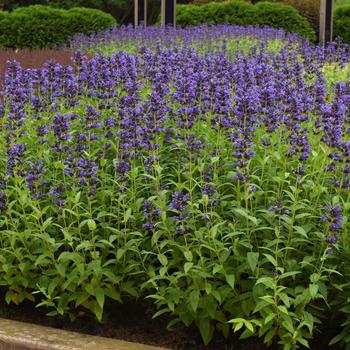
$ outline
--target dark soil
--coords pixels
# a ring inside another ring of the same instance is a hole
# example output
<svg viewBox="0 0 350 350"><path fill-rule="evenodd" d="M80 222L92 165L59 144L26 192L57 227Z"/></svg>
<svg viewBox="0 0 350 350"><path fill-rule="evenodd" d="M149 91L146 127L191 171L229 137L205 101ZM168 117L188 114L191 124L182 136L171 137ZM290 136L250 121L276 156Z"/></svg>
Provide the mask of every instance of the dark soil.
<svg viewBox="0 0 350 350"><path fill-rule="evenodd" d="M102 324L97 322L93 316L82 316L72 322L68 317L52 318L45 316L46 309L34 309L33 304L29 302L25 302L19 306L2 306L0 310L0 316L5 318L27 322L94 335L120 339L128 341L141 343L163 347L176 350L267 350L267 347L263 345L261 340L256 338L245 340L239 340L237 335L232 333L228 339L224 339L220 334L215 335L214 339L208 346L204 346L198 331L193 327L180 327L173 331L167 331L166 326L169 320L162 317L152 320L150 309L144 304L123 305L112 303L106 305L106 317ZM315 335L316 340L311 344L310 349L315 350L327 349L340 350L340 349L326 345L332 337L336 331L328 326L325 330ZM269 348L269 350L278 350L277 345Z"/></svg>

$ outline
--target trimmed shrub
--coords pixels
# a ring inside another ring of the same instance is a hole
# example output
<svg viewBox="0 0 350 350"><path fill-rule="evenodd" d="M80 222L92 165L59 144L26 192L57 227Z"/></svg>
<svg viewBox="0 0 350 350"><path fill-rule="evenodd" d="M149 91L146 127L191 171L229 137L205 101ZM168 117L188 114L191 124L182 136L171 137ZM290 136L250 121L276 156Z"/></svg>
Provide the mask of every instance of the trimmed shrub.
<svg viewBox="0 0 350 350"><path fill-rule="evenodd" d="M300 15L298 11L292 6L280 3L259 2L258 4L254 5L257 11L256 23L263 26L265 25L276 28L283 28L286 32L297 33L303 37L308 37L311 41L315 41L316 37L315 32L307 20L307 19Z"/></svg>
<svg viewBox="0 0 350 350"><path fill-rule="evenodd" d="M177 10L177 25L181 26L185 26L190 25L195 26L204 22L203 19L204 15L202 13L202 7L201 7L189 4L191 5L177 5L176 12Z"/></svg>
<svg viewBox="0 0 350 350"><path fill-rule="evenodd" d="M334 37L341 37L346 43L350 44L350 5L346 5L340 7L336 9L334 17Z"/></svg>
<svg viewBox="0 0 350 350"><path fill-rule="evenodd" d="M221 4L217 3L210 3L207 5L202 7L202 13L203 13L207 23L213 23L217 24L224 23L233 23L239 25L247 25L251 24L252 19L256 17L256 8L248 3L242 2L225 2Z"/></svg>
<svg viewBox="0 0 350 350"><path fill-rule="evenodd" d="M1 21L6 18L8 13L4 11L0 11L0 21Z"/></svg>
<svg viewBox="0 0 350 350"><path fill-rule="evenodd" d="M61 45L67 42L70 37L77 33L82 33L87 34L110 27L115 24L114 18L110 15L98 10L77 8L69 10L58 9L39 5L36 5L17 9L5 17L0 23L0 46L14 48L38 48L53 47Z"/></svg>
<svg viewBox="0 0 350 350"><path fill-rule="evenodd" d="M292 6L304 17L305 17L315 30L317 33L319 29L319 13L320 5L319 0L269 0L269 2L278 3L283 3ZM260 0L258 1L251 1L252 3L256 3L260 2Z"/></svg>
<svg viewBox="0 0 350 350"><path fill-rule="evenodd" d="M178 14L177 22L179 26L196 25L203 23L228 23L240 25L252 25L269 26L275 28L282 28L288 32L297 33L303 37L308 37L311 41L315 41L316 37L315 32L306 19L299 14L297 10L290 6L285 4L275 3L259 3L255 5L240 1L235 1L231 2L215 2L200 6L188 5L178 6L177 12Z"/></svg>
<svg viewBox="0 0 350 350"><path fill-rule="evenodd" d="M108 28L116 24L115 19L109 14L97 9L76 7L68 10L68 14L70 18L69 25L69 29L70 33L81 33L88 34L94 32L100 31L102 29Z"/></svg>

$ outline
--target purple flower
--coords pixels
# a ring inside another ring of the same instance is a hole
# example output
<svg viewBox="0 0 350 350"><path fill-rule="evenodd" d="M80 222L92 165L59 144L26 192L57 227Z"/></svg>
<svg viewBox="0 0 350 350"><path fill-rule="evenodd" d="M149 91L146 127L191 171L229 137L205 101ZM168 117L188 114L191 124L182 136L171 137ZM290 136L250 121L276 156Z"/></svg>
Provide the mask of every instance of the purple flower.
<svg viewBox="0 0 350 350"><path fill-rule="evenodd" d="M329 230L333 232L338 231L342 229L342 224L341 224L343 220L342 213L342 209L340 205L337 205L333 206L327 206L323 208L326 210L327 214L322 215L321 220L327 222L330 224Z"/></svg>
<svg viewBox="0 0 350 350"><path fill-rule="evenodd" d="M186 210L189 199L189 195L188 193L176 192L172 194L172 200L170 204L170 209L176 211L180 212L180 213Z"/></svg>

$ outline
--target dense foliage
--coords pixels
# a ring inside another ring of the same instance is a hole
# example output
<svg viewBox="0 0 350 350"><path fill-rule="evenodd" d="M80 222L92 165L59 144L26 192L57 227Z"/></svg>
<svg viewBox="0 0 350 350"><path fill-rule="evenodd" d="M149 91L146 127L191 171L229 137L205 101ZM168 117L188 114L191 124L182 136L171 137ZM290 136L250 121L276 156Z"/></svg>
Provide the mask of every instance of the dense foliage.
<svg viewBox="0 0 350 350"><path fill-rule="evenodd" d="M133 20L133 5L131 0L2 0L0 3L0 9L3 2L3 10L12 10L18 7L22 7L37 4L51 6L59 8L69 9L75 7L85 7L98 9L107 13L109 13L116 19L117 23L124 24L130 24ZM160 14L160 0L148 0L148 23L155 23ZM189 3L191 0L177 0L177 3Z"/></svg>
<svg viewBox="0 0 350 350"><path fill-rule="evenodd" d="M334 36L336 37L340 37L346 42L350 44L350 5L344 5L344 6L337 8L334 15Z"/></svg>
<svg viewBox="0 0 350 350"><path fill-rule="evenodd" d="M43 69L23 70L16 61L9 65L1 91L0 170L0 284L7 289L6 301L18 304L27 298L48 309L50 315L69 314L73 317L88 309L101 321L106 297L122 302L134 298L153 300L159 316L165 312L172 317L171 328L179 322L197 325L206 344L210 341L215 329L228 336L231 326L244 337L260 335L268 345L277 340L286 350L307 344L330 315L343 331L334 341L349 346L350 314L349 222L350 152L350 83L343 81L329 86L324 77L325 67L342 65L349 61L346 51L333 47L322 50L280 30L219 26L179 30L152 28L115 30L89 38L77 37L72 45L102 51L111 47L113 38L120 48L127 44L131 52L119 51L110 56L97 55L90 60L77 52L74 68L48 63Z"/></svg>
<svg viewBox="0 0 350 350"><path fill-rule="evenodd" d="M38 5L20 8L6 14L0 22L0 46L4 47L21 48L25 47L30 48L39 48L59 46L67 42L75 33L83 33L87 34L110 27L115 24L114 18L110 15L98 10L83 8L75 8L68 10L64 10Z"/></svg>
<svg viewBox="0 0 350 350"><path fill-rule="evenodd" d="M8 13L4 11L0 11L0 21L6 17Z"/></svg>
<svg viewBox="0 0 350 350"><path fill-rule="evenodd" d="M306 19L300 15L296 9L288 5L277 3L260 2L255 5L240 1L230 1L228 2L213 2L202 6L190 5L179 5L177 11L177 22L179 26L197 25L203 23L211 23L215 24L228 23L239 25L255 25L268 26L276 28L283 28L286 32L297 33L303 37L307 37L312 41L316 40L315 32Z"/></svg>

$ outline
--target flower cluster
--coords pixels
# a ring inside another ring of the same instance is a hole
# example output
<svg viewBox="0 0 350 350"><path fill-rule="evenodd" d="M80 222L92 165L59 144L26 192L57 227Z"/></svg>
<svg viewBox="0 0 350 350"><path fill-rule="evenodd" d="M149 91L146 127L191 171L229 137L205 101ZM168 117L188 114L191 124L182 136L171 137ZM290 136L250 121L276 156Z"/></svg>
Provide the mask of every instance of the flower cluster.
<svg viewBox="0 0 350 350"><path fill-rule="evenodd" d="M146 222L141 226L145 229L150 230L150 231L154 229L157 221L159 218L161 214L161 212L159 209L155 209L152 203L146 200L143 206L144 210L144 213L143 213L146 220Z"/></svg>
<svg viewBox="0 0 350 350"><path fill-rule="evenodd" d="M188 207L188 203L190 198L188 193L177 192L173 192L172 199L169 207L172 211L176 212L176 215L174 215L174 218L178 223L176 227L176 231L180 234L183 234L189 232L190 228L185 224L185 220L189 218L191 214L187 212Z"/></svg>

